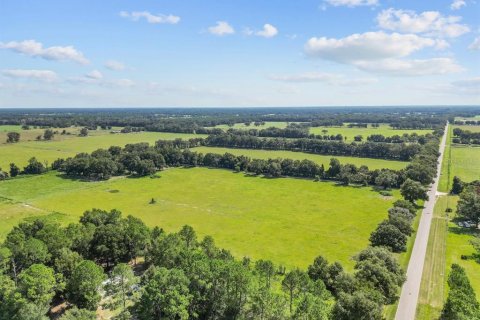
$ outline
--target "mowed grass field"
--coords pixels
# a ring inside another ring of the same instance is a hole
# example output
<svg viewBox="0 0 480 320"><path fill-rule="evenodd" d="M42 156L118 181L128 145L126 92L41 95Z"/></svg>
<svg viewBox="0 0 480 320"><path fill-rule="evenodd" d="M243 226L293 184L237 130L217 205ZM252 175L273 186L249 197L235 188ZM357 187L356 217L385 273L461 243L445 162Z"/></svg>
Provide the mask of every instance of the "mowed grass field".
<svg viewBox="0 0 480 320"><path fill-rule="evenodd" d="M464 181L469 182L480 179L480 146L470 146L455 144L451 144L452 134L452 129L459 126L450 126L444 160L442 166L441 179L439 185L439 190L445 192L449 191L454 176L459 176Z"/></svg>
<svg viewBox="0 0 480 320"><path fill-rule="evenodd" d="M193 226L200 236L212 235L219 246L230 250L238 257L248 256L254 259L268 259L288 267L306 267L318 255L323 255L331 261L339 261L350 271L355 263L350 258L367 246L369 235L387 215L387 210L399 196L399 191L394 191L394 197L386 198L368 187L344 187L332 183L290 178L270 179L258 177L251 177L225 170L200 168L183 169L177 168L160 172L160 178L119 178L101 182L85 182L66 179L53 172L38 176L23 177L0 182L0 220L0 238L4 238L13 225L25 218L51 214L50 218L65 223L75 221L86 210L93 208L111 209L116 208L122 211L125 215L130 214L140 217L150 226L159 226L170 232L177 231L185 224ZM151 198L156 200L156 204L149 204Z"/></svg>
<svg viewBox="0 0 480 320"><path fill-rule="evenodd" d="M214 147L196 147L191 150L204 153L216 153L220 154L229 153L236 155L242 155L247 156L253 159L286 158L297 160L302 160L307 159L323 165L328 168L331 158L336 158L343 164L349 163L357 166L366 165L370 169L379 169L386 168L398 170L405 168L407 166L408 162L386 160L380 159L335 156L325 155L320 155L307 153L288 151L267 150L245 149L224 148Z"/></svg>
<svg viewBox="0 0 480 320"><path fill-rule="evenodd" d="M201 135L174 133L146 132L122 134L120 133L112 134L107 130L103 131L93 131L86 137L79 137L75 135L56 135L52 141L28 141L11 144L4 143L0 144L0 168L8 169L10 163L14 163L21 167L25 165L31 157L35 156L39 161L51 163L58 158L64 158L71 157L81 152L91 152L100 148L108 148L113 145L118 146L124 146L131 143L147 142L153 144L160 139L172 140L178 138L188 139L195 137L205 137L205 135ZM32 129L25 131L21 131L21 136Z"/></svg>
<svg viewBox="0 0 480 320"><path fill-rule="evenodd" d="M347 141L354 141L354 137L358 135L362 136L365 141L368 136L375 134L380 134L386 137L397 135L402 135L405 133L411 134L414 133L421 135L434 132L431 130L397 130L392 128L387 124L380 124L378 128L374 128L369 124L367 128L350 128L346 125L342 127L314 127L310 128L310 133L317 135L324 135L323 130L327 130L327 135L334 135L341 134L345 137L347 137Z"/></svg>

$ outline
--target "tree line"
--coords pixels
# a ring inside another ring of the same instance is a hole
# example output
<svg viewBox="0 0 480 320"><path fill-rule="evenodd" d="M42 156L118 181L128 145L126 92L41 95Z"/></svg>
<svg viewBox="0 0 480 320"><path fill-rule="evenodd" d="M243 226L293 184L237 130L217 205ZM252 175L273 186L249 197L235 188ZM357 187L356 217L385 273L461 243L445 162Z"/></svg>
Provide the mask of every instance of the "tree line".
<svg viewBox="0 0 480 320"><path fill-rule="evenodd" d="M469 130L465 130L458 128L454 128L453 131L453 136L452 142L455 143L462 144L466 144L470 145L471 144L480 145L480 132L473 132Z"/></svg>
<svg viewBox="0 0 480 320"><path fill-rule="evenodd" d="M275 150L282 150L306 152L315 154L359 157L376 158L392 160L407 161L411 160L421 149L420 145L416 144L406 144L402 143L398 144L380 143L369 142L359 143L354 142L348 143L341 141L327 141L315 139L309 139L305 138L299 139L269 138L263 138L247 135L234 135L226 133L217 135L211 135L204 140L200 140L202 145L219 147Z"/></svg>

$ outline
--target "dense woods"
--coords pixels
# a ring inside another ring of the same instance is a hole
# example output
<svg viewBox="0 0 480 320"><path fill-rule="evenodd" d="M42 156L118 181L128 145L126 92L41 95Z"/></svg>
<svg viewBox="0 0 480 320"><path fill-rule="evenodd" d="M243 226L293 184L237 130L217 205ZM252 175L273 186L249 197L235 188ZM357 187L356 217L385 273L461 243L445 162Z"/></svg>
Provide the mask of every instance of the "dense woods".
<svg viewBox="0 0 480 320"><path fill-rule="evenodd" d="M369 247L355 257L356 264L354 274L346 273L338 262L330 263L319 255L306 270L286 268L266 260L253 261L247 257L237 261L230 252L216 246L213 239L209 235L200 240L190 226L184 226L178 233L168 233L157 227L150 229L139 219L132 216L123 217L118 210L107 211L94 209L85 212L77 223L62 227L57 224L40 220L21 223L8 234L0 249L0 319L44 319L51 306L66 301L68 310L60 319L70 319L80 315L87 319L95 319L94 310L101 304L119 310L118 319L130 319L133 315L139 319L289 319L353 319L382 319L382 305L395 302L398 297L398 290L405 279L404 273L389 250L382 247ZM138 257L143 257L141 264L136 263Z"/></svg>

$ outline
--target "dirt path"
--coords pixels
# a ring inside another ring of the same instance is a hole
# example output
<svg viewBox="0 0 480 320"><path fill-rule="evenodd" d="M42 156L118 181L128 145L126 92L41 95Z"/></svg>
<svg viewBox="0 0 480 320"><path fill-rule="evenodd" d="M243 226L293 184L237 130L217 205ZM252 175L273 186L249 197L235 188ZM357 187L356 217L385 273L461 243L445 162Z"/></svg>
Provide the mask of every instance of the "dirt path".
<svg viewBox="0 0 480 320"><path fill-rule="evenodd" d="M419 294L423 270L433 213L434 208L437 196L438 185L440 178L443 156L445 149L448 132L448 124L447 124L439 149L440 154L437 169L437 174L431 187L428 193L429 199L424 205L420 222L418 228L414 245L407 270L407 279L402 288L401 294L395 318L397 320L413 320L415 317Z"/></svg>

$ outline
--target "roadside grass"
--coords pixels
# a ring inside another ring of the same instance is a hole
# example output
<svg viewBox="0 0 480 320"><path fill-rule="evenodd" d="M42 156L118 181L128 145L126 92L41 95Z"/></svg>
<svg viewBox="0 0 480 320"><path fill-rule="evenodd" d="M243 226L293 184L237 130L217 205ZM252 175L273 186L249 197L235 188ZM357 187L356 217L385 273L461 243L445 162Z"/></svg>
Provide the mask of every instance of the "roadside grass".
<svg viewBox="0 0 480 320"><path fill-rule="evenodd" d="M198 147L191 149L205 154L209 152L214 153L223 154L227 152L236 155L243 155L257 159L282 158L287 158L297 160L302 160L307 159L323 165L328 168L331 158L336 158L343 164L349 163L358 166L365 165L369 167L369 169L378 169L387 168L397 170L405 168L408 164L407 162L379 159L352 157L325 155L320 155L300 152L276 150L241 149L212 147Z"/></svg>
<svg viewBox="0 0 480 320"><path fill-rule="evenodd" d="M475 147L455 144L451 144L452 132L454 126L451 126L448 135L444 161L442 165L441 179L439 185L439 190L445 192L449 191L454 176L459 176L463 181L470 182L474 180L480 179L480 166L478 162L480 158L480 147Z"/></svg>
<svg viewBox="0 0 480 320"><path fill-rule="evenodd" d="M0 237L5 237L12 226L27 217L43 216L55 212L50 218L65 223L76 221L84 211L93 208L111 209L118 208L125 215L131 214L143 219L150 226L159 226L170 232L178 231L185 224L192 225L200 236L212 235L219 246L231 250L236 257L248 256L254 259L268 259L288 267L307 267L317 255L324 255L330 262L339 261L351 272L354 264L352 257L367 246L370 234L387 215L387 210L399 196L398 190L393 191L394 197L386 198L368 187L347 187L328 182L314 182L309 180L286 178L272 179L250 176L225 170L200 168L175 168L159 173L160 178L120 178L99 182L83 182L64 178L54 171L38 176L32 176L0 182L0 197L7 198L0 210L2 221L8 216L8 223L0 224ZM153 197L157 204L148 204Z"/></svg>
<svg viewBox="0 0 480 320"><path fill-rule="evenodd" d="M446 258L448 230L448 217L446 211L447 207L455 207L456 197L448 196L442 196L436 200L429 237L422 278L417 309L416 319L422 320L439 319L444 302L445 294L445 284L447 280L447 271Z"/></svg>
<svg viewBox="0 0 480 320"><path fill-rule="evenodd" d="M201 135L174 133L146 132L122 134L120 133L112 134L106 129L103 133L92 131L96 133L85 137L56 135L53 141L31 141L8 144L0 144L0 168L7 169L10 163L14 163L21 167L27 164L28 160L32 157L36 157L39 161L51 163L58 158L65 158L74 156L78 153L85 152L91 152L100 148L108 148L113 145L122 147L130 143L146 142L153 144L160 139L172 140L178 138L188 139L196 137L206 137L205 135Z"/></svg>

